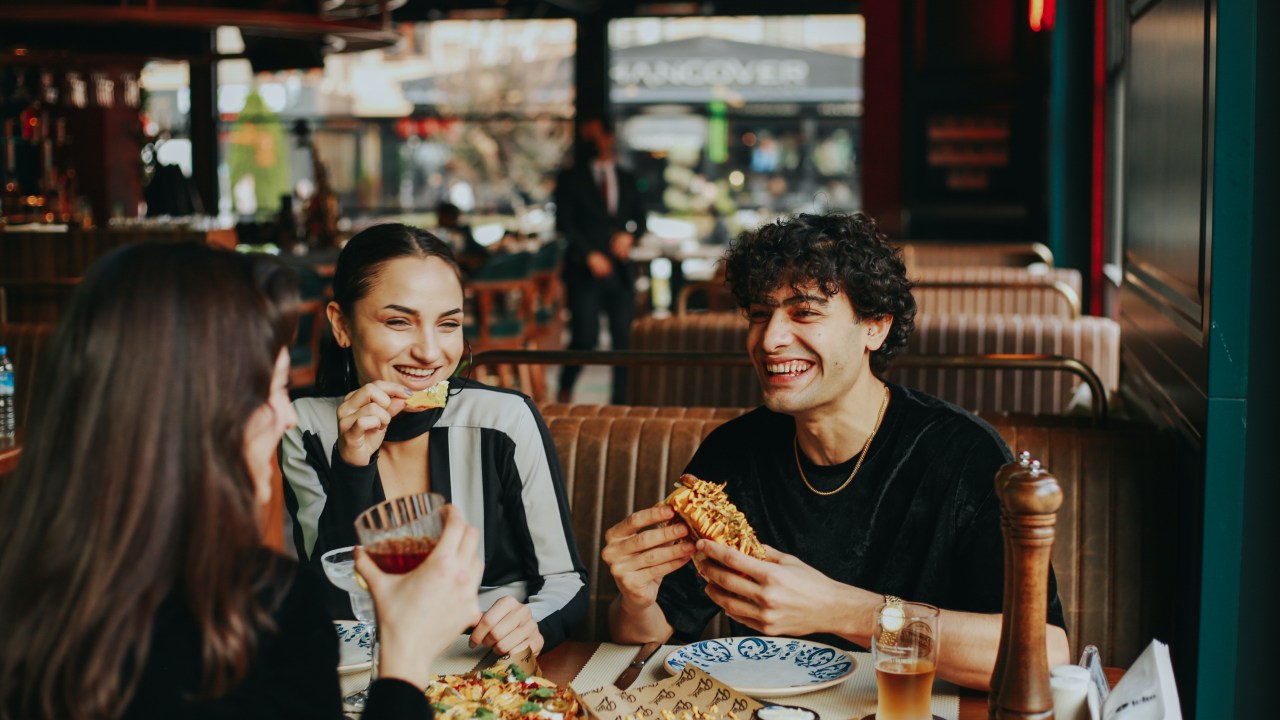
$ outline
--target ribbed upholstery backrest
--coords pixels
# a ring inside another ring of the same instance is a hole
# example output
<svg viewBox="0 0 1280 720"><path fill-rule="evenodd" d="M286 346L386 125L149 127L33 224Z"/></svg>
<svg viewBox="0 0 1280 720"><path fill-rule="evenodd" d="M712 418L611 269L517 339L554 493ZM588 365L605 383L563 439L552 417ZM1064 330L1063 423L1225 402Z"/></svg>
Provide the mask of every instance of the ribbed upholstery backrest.
<svg viewBox="0 0 1280 720"><path fill-rule="evenodd" d="M1047 247L1039 243L983 242L960 241L953 242L937 241L914 241L903 244L904 257L910 270L926 267L975 265L990 266L1026 267L1031 264L1044 263L1052 264L1052 254Z"/></svg>
<svg viewBox="0 0 1280 720"><path fill-rule="evenodd" d="M1168 566L1144 540L1163 519L1158 488L1165 464L1172 456L1153 427L1115 422L1100 428L1075 418L1011 416L1003 413L982 413L1015 452L1026 450L1053 472L1062 484L1065 500L1058 517L1053 559L1073 650L1091 642L1101 647L1107 665L1128 666L1142 649L1155 616L1161 614L1158 585L1147 582ZM661 501L707 434L724 422L745 412L745 408L666 408L661 407L560 405L541 406L564 470L578 545L589 572L590 600L586 618L574 635L580 640L608 640L607 608L618 592L607 567L600 558L605 531L634 511ZM722 620L711 623L706 635L724 634L727 630Z"/></svg>
<svg viewBox="0 0 1280 720"><path fill-rule="evenodd" d="M24 427L31 407L40 394L36 386L36 373L42 359L45 347L55 327L54 323L16 323L14 324L0 324L0 345L7 346L7 354L15 369L15 401L17 426Z"/></svg>
<svg viewBox="0 0 1280 720"><path fill-rule="evenodd" d="M742 413L742 409L696 409L679 418L680 413L664 412L665 417L655 417L654 408L628 408L624 406L586 406L554 405L542 407L564 470L577 542L589 575L589 602L587 616L575 636L581 639L600 640L608 639L607 608L618 592L608 568L600 558L605 532L635 510L656 504L666 496L706 435L726 419Z"/></svg>
<svg viewBox="0 0 1280 720"><path fill-rule="evenodd" d="M747 366L726 367L702 366L635 367L629 372L628 402L635 405L737 407L758 405L761 401L759 385L753 370ZM635 350L673 350L685 352L723 352L746 353L747 320L740 312L710 312L658 319L650 317L637 320L632 327L631 348Z"/></svg>
<svg viewBox="0 0 1280 720"><path fill-rule="evenodd" d="M1080 272L1074 269L1043 269L1037 272L1024 268L977 266L927 267L912 273L910 279L918 285L912 290L921 312L955 314L1002 314L1051 315L1068 319L1077 314L1082 282ZM928 287L926 283L1002 283L1009 287L942 288ZM1074 306L1063 293L1053 288L1055 282L1062 283L1073 292L1076 302Z"/></svg>
<svg viewBox="0 0 1280 720"><path fill-rule="evenodd" d="M1104 665L1126 667L1134 662L1158 627L1168 628L1175 621L1167 593L1176 581L1177 570L1168 551L1173 540L1167 532L1175 499L1168 491L1169 463L1175 462L1174 443L1151 426L1113 421L1102 428L1071 418L1011 416L986 412L981 416L995 427L1015 453L1026 449L1060 480L1065 500L1058 513L1052 558L1072 650L1077 654L1088 643L1101 648Z"/></svg>
<svg viewBox="0 0 1280 720"><path fill-rule="evenodd" d="M1003 316L920 314L908 345L908 352L915 355L1017 353L1050 354L1075 358L1090 366L1110 393L1119 387L1120 328L1118 324L1107 318L1085 316L1072 320L1051 317L1011 315ZM971 369L909 369L891 370L888 377L901 384L921 389L971 410L1012 412L1030 414L1060 414L1072 407L1078 379L1067 373L1044 371L1031 372Z"/></svg>
<svg viewBox="0 0 1280 720"><path fill-rule="evenodd" d="M1078 359L1092 368L1109 392L1119 387L1119 325L1110 319L1090 316L1072 319L1030 316L920 315L906 351L918 355L1004 353L1055 354ZM964 370L891 370L888 377L901 384L920 389L972 410L1056 415L1072 408L1078 378L1067 373L1044 371ZM635 404L668 406L755 406L762 402L758 381L750 367L672 366L633 369L630 376L628 401ZM633 326L632 348L639 350L718 351L745 352L747 322L737 313L702 313L686 316L640 320ZM1076 402L1085 410L1089 404L1082 399Z"/></svg>

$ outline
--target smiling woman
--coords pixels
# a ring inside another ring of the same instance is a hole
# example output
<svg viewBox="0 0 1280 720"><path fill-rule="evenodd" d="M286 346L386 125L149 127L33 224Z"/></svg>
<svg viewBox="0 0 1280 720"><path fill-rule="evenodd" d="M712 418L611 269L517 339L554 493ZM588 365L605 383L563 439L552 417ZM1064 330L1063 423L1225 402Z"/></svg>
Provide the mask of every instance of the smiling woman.
<svg viewBox="0 0 1280 720"><path fill-rule="evenodd" d="M300 425L286 434L281 452L288 515L286 533L298 558L316 565L324 551L357 543L352 523L356 515L385 498L431 491L443 495L459 508L469 523L483 529L484 589L479 602L486 611L471 640L506 653L526 646L536 651L559 643L586 610L585 569L577 554L560 466L548 430L526 396L453 376L464 354L462 287L457 263L449 247L430 233L404 225L390 224L372 227L351 238L339 257L334 278L335 298L327 310L334 333L322 351L317 383L322 396L295 401ZM418 409L408 402L418 391L438 391L443 380L450 383L442 407ZM346 594L335 589L327 598L335 618L351 617Z"/></svg>

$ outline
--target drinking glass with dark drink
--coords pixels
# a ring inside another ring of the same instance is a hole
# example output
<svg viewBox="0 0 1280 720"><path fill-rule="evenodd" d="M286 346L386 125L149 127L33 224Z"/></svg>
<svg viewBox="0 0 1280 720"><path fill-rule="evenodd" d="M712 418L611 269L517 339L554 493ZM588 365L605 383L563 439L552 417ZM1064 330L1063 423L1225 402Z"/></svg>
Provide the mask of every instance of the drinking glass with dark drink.
<svg viewBox="0 0 1280 720"><path fill-rule="evenodd" d="M384 572L398 574L409 572L422 563L434 547L443 529L442 509L446 504L444 497L433 492L389 499L370 508L356 518L355 528L364 550Z"/></svg>
<svg viewBox="0 0 1280 720"><path fill-rule="evenodd" d="M877 681L878 697L876 720L933 720L931 697L939 649L939 609L931 605L898 601L890 598L877 612L872 645L872 652Z"/></svg>

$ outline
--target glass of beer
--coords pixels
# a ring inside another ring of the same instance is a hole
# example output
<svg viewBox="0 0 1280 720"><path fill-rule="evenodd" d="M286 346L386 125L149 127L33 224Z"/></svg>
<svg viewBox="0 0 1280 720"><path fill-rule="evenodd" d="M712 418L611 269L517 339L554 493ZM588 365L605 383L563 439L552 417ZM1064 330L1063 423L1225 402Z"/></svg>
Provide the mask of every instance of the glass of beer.
<svg viewBox="0 0 1280 720"><path fill-rule="evenodd" d="M931 697L939 649L939 609L931 605L907 602L886 602L877 612L872 645L872 652L878 691L876 720L932 720Z"/></svg>
<svg viewBox="0 0 1280 720"><path fill-rule="evenodd" d="M399 574L410 572L423 562L434 547L443 529L443 508L446 504L444 497L433 492L389 499L370 508L356 518L355 528L363 549L384 572Z"/></svg>

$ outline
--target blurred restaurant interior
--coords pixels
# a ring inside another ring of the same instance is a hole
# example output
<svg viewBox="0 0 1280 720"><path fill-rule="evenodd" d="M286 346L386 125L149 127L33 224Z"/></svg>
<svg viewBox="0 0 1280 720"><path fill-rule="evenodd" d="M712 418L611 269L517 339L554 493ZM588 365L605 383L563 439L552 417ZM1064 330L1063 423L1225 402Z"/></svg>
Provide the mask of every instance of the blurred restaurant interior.
<svg viewBox="0 0 1280 720"><path fill-rule="evenodd" d="M481 248L467 278L469 336L478 358L493 350L490 378L553 406L556 374L518 352L564 350L566 330L555 202L556 175L584 148L577 130L584 119L609 117L647 213L647 232L632 251L639 297L631 350L725 353L742 349L715 261L736 234L796 212L863 211L902 247L923 313L895 378L976 411L1000 430L1014 451L1033 445L1067 490L1053 554L1075 658L1087 643L1099 646L1107 666L1128 667L1154 637L1169 644L1184 714L1202 718L1264 716L1277 641L1277 489L1268 453L1279 439L1275 325L1277 252L1276 51L1277 3L1266 0L844 0L652 2L616 0L0 0L0 338L16 368L18 427L41 393L34 380L40 350L87 267L120 244L185 240L279 255L300 271L307 300L292 359L297 394L314 381L316 343L327 331L323 308L338 249L354 232L386 220L416 225ZM626 404L747 407L760 403L753 374L743 367L635 367ZM1066 357L1087 367L1077 372L945 359L1017 353ZM577 403L608 403L606 369L594 368L579 382ZM20 441L0 450L0 484L20 460ZM599 557L596 531L578 531L584 557Z"/></svg>

